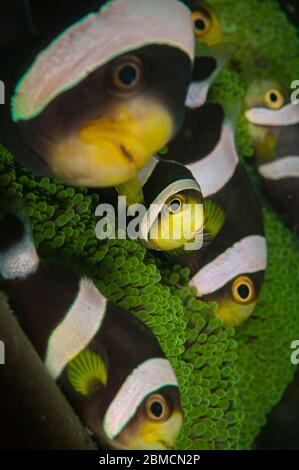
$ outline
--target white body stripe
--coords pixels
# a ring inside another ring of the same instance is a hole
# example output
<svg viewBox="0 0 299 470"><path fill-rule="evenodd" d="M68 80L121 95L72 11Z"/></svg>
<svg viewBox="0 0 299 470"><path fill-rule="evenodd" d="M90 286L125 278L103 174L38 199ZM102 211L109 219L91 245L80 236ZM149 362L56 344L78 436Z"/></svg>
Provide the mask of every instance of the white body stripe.
<svg viewBox="0 0 299 470"><path fill-rule="evenodd" d="M237 151L235 146L234 133L232 126L229 122L225 122L223 126L220 141L212 152L206 157L194 163L187 165L193 174L200 186L204 197L210 196L221 190L233 176L239 161Z"/></svg>
<svg viewBox="0 0 299 470"><path fill-rule="evenodd" d="M199 297L212 293L223 287L230 281L242 274L259 272L265 270L267 265L267 244L265 238L261 236L248 236L232 246L210 263L205 266L191 279L190 284L196 287Z"/></svg>
<svg viewBox="0 0 299 470"><path fill-rule="evenodd" d="M299 123L299 104L291 104L291 103L278 110L273 110L266 108L252 108L247 111L245 115L249 122L256 125L267 126L285 126L294 125Z"/></svg>
<svg viewBox="0 0 299 470"><path fill-rule="evenodd" d="M153 358L146 361L137 367L126 380L118 392L108 409L104 418L104 430L109 439L114 439L125 427L134 416L138 408L142 403L146 397L162 388L166 386L179 386L173 370L168 360L161 358Z"/></svg>
<svg viewBox="0 0 299 470"><path fill-rule="evenodd" d="M71 359L88 345L99 329L105 316L107 301L94 285L92 281L87 278L82 278L80 284L78 295L73 305L68 312L66 316L53 332L49 339L46 357L45 364L51 375L55 380L59 377L64 368Z"/></svg>
<svg viewBox="0 0 299 470"><path fill-rule="evenodd" d="M46 50L39 54L29 71L18 85L13 105L13 115L15 120L22 119L28 119L35 116L62 91L70 89L99 67L118 56L151 44L170 45L184 51L193 62L194 54L194 40L193 25L190 10L179 1L169 0L113 0L98 13L89 15L71 27L57 38Z"/></svg>
<svg viewBox="0 0 299 470"><path fill-rule="evenodd" d="M29 275L34 273L38 269L39 263L39 259L36 251L30 236L27 235L25 239L13 246L6 252L0 255L0 271L4 279L8 279L25 278Z"/></svg>
<svg viewBox="0 0 299 470"><path fill-rule="evenodd" d="M299 155L297 156L293 156L285 157L263 165L259 166L259 172L264 178L272 180L279 180L285 178L299 178Z"/></svg>

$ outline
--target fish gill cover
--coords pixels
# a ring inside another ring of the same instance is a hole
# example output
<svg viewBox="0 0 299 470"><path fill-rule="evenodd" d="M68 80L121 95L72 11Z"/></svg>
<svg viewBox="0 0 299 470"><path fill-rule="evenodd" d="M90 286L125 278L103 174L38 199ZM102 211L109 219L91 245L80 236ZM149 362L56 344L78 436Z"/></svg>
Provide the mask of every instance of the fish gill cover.
<svg viewBox="0 0 299 470"><path fill-rule="evenodd" d="M166 355L173 365L179 381L185 417L183 432L177 443L177 449L245 449L250 447L263 425L272 406L278 402L296 370L290 361L290 344L299 334L299 318L295 308L299 303L299 258L298 241L273 213L264 208L266 234L269 245L269 265L258 305L250 320L237 330L222 327L221 321L213 315L217 305L208 305L197 299L188 285L189 275L188 270L163 264L137 242L126 240L113 240L103 243L95 238L95 208L100 201L97 193L86 189L67 187L48 178L38 178L15 163L11 155L2 147L0 151L0 187L10 196L23 198L32 226L36 245L42 257L55 253L55 257L83 262L103 294L134 313L148 325L157 336ZM224 103L241 100L246 91L246 68L258 48L265 56L274 57L281 70L299 68L299 61L295 59L298 43L295 31L275 2L251 0L246 2L210 0L210 5L214 8L231 40L236 40L243 47L235 53L238 66L225 68L210 92L210 99ZM245 122L241 117L237 138L241 158L253 153Z"/></svg>

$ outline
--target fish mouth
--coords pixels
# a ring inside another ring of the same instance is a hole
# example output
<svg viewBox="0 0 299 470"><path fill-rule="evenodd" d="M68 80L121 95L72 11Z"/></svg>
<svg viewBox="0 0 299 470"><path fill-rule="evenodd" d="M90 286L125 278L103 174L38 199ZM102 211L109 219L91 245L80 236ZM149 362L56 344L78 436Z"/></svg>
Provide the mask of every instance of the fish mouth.
<svg viewBox="0 0 299 470"><path fill-rule="evenodd" d="M234 327L238 327L248 320L248 319L252 314L256 306L256 301L255 301L248 305L239 305L232 301L222 301L218 299L211 299L219 303L219 308L217 312L216 311L216 316L222 319L225 327L233 326Z"/></svg>
<svg viewBox="0 0 299 470"><path fill-rule="evenodd" d="M90 187L107 187L116 186L125 183L134 177L140 168L144 167L152 154L146 147L140 138L136 136L131 132L118 126L108 126L99 122L92 122L86 124L79 133L75 134L68 141L59 143L55 150L57 149L52 160L52 168L57 176L69 184L78 185L82 185ZM68 154L71 158L64 158Z"/></svg>
<svg viewBox="0 0 299 470"><path fill-rule="evenodd" d="M171 112L167 107L151 97L136 97L103 110L97 115L88 117L76 118L76 122L59 131L53 126L52 130L44 129L42 123L39 129L28 128L30 132L24 131L23 139L28 142L31 136L31 147L42 156L49 168L49 173L68 185L100 188L117 186L127 182L135 177L136 173L146 165L150 158L164 146L171 138L175 129L175 123Z"/></svg>
<svg viewBox="0 0 299 470"><path fill-rule="evenodd" d="M132 111L122 110L116 110L114 115L107 117L100 118L84 123L77 136L81 147L86 156L86 162L89 158L94 161L94 166L99 165L101 173L107 180L98 186L113 186L122 184L133 178L139 170L145 166L153 154L165 145L171 136L172 132L172 121L168 114L160 108L154 107L153 109L145 110L143 105L138 115L136 108Z"/></svg>
<svg viewBox="0 0 299 470"><path fill-rule="evenodd" d="M172 450L173 448L173 446L172 446L167 442L163 440L160 440L159 442L162 446L164 451L165 450Z"/></svg>
<svg viewBox="0 0 299 470"><path fill-rule="evenodd" d="M134 156L133 155L125 146L121 144L120 147L121 151L122 151L124 156L128 161L131 164L135 164Z"/></svg>

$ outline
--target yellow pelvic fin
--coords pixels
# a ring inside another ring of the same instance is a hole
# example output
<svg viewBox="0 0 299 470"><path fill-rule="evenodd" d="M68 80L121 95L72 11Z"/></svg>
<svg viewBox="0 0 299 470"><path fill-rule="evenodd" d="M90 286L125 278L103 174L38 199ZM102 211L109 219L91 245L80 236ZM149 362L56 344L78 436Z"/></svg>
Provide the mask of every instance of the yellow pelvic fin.
<svg viewBox="0 0 299 470"><path fill-rule="evenodd" d="M214 238L216 237L222 228L225 222L225 214L222 208L217 204L211 200L206 200L204 206L205 213L206 219L205 228L205 232L210 234Z"/></svg>
<svg viewBox="0 0 299 470"><path fill-rule="evenodd" d="M144 200L143 192L141 184L138 178L134 177L125 183L116 186L115 189L121 197L122 196L126 196L127 200L126 199L127 206L132 205L130 204L142 203Z"/></svg>
<svg viewBox="0 0 299 470"><path fill-rule="evenodd" d="M102 358L89 349L85 349L73 358L67 365L67 377L69 382L76 392L87 397L95 386L106 386L107 382L107 370Z"/></svg>

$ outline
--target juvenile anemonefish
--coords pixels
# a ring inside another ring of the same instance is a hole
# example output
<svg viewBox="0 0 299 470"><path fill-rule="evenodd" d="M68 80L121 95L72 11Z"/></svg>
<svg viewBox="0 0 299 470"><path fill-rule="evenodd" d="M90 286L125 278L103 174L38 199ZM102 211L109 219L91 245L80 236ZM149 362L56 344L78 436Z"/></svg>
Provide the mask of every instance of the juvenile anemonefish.
<svg viewBox="0 0 299 470"><path fill-rule="evenodd" d="M252 314L263 281L267 260L267 248L264 236L262 212L254 189L245 170L239 160L235 144L234 119L229 117L221 105L208 103L193 112L193 128L189 131L188 122L176 140L170 144L168 158L175 158L188 166L201 188L206 205L212 203L223 211L225 218L216 218L215 231L217 235L212 242L205 250L198 252L191 252L177 258L180 263L190 268L192 277L189 285L196 287L198 296L204 300L219 302L217 315L224 320L224 325L240 325ZM200 136L207 135L207 141L203 145Z"/></svg>
<svg viewBox="0 0 299 470"><path fill-rule="evenodd" d="M152 154L164 146L177 132L184 116L184 104L191 75L194 52L193 25L189 9L178 0L113 0L102 7L99 12L90 14L69 28L38 54L30 68L17 84L11 104L12 123L9 121L1 138L3 142L23 165L42 175L54 176L68 184L92 187L105 187L116 186L130 180L146 163Z"/></svg>
<svg viewBox="0 0 299 470"><path fill-rule="evenodd" d="M267 193L275 206L283 210L290 218L294 228L299 234L299 104L292 104L287 92L276 82L272 80L255 80L249 87L245 100L247 110L245 115L249 123L249 131L252 138L255 150L258 170L262 178Z"/></svg>
<svg viewBox="0 0 299 470"><path fill-rule="evenodd" d="M134 217L133 230L137 232L131 235L136 236L143 245L150 249L165 252L184 251L184 246L190 243L201 247L211 239L210 226L206 226L206 216L203 209L204 203L201 188L188 168L179 162L161 159L153 156L145 167L136 176L137 188L133 188L132 194L126 197L127 212L126 216L127 228L131 226L131 217ZM119 203L115 190L108 189L100 191L101 200L112 205L118 211L118 216L121 217Z"/></svg>
<svg viewBox="0 0 299 470"><path fill-rule="evenodd" d="M57 381L83 423L97 438L116 449L168 449L173 446L181 429L183 420L177 380L171 365L164 355L155 337L145 325L133 315L107 300L98 290L90 279L80 276L60 265L50 264L46 267L42 265L35 249L29 227L13 210L3 210L0 217L0 272L4 279L7 293L21 325L33 344L53 379Z"/></svg>
<svg viewBox="0 0 299 470"><path fill-rule="evenodd" d="M147 209L140 226L140 234L141 242L148 248L163 251L169 251L179 249L188 243L192 243L197 235L203 237L204 223L203 200L201 188L187 167L175 161L160 160L153 156L148 165L136 175L142 188L143 197L143 201ZM201 245L203 238L197 239Z"/></svg>

